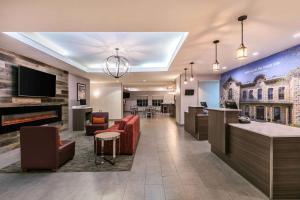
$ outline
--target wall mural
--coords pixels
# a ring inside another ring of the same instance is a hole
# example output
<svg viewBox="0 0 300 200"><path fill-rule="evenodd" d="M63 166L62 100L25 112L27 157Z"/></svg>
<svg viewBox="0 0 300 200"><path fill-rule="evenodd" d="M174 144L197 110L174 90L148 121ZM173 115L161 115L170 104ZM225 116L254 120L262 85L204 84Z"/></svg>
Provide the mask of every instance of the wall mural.
<svg viewBox="0 0 300 200"><path fill-rule="evenodd" d="M237 103L242 110L242 114L256 120L261 120L280 123L289 125L300 126L300 45L291 48L241 67L224 73L221 76L220 86L221 98L221 105L224 105L224 101L233 101Z"/></svg>

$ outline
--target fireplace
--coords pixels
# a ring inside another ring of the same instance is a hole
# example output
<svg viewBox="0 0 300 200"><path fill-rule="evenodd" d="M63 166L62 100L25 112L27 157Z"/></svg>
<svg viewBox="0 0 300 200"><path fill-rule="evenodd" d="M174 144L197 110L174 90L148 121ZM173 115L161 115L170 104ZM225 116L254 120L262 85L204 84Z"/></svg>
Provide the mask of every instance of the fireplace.
<svg viewBox="0 0 300 200"><path fill-rule="evenodd" d="M61 105L35 105L37 106L29 105L12 105L14 106L0 107L0 133L4 133L16 131L20 129L20 127L24 126L28 126L41 125L51 123L58 122L62 120L62 116Z"/></svg>

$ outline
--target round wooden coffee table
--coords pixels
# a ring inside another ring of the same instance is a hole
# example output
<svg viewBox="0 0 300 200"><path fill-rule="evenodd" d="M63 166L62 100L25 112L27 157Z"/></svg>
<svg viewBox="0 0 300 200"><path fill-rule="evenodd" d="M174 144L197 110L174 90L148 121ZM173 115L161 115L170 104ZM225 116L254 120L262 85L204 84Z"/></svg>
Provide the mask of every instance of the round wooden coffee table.
<svg viewBox="0 0 300 200"><path fill-rule="evenodd" d="M97 153L98 151L97 146L97 141L101 141L101 155L102 161L101 159L101 164L104 164L104 161L106 161L113 165L115 164L116 154L116 140L119 139L120 139L120 133L118 132L102 132L104 133L97 134L95 137L95 145L96 143L95 150L95 164L99 164L97 162ZM113 143L113 158L112 160L108 159L104 156L104 142L106 141L112 141ZM120 153L120 140L119 142L119 155Z"/></svg>

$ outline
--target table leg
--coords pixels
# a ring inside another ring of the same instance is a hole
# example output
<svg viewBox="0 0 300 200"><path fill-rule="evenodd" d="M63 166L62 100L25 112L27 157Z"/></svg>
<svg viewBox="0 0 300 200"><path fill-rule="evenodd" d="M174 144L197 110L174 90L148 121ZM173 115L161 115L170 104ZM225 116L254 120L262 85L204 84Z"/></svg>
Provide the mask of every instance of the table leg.
<svg viewBox="0 0 300 200"><path fill-rule="evenodd" d="M113 139L113 164L115 162L116 154L116 139Z"/></svg>
<svg viewBox="0 0 300 200"><path fill-rule="evenodd" d="M102 159L101 164L104 164L104 140L101 140L101 157Z"/></svg>

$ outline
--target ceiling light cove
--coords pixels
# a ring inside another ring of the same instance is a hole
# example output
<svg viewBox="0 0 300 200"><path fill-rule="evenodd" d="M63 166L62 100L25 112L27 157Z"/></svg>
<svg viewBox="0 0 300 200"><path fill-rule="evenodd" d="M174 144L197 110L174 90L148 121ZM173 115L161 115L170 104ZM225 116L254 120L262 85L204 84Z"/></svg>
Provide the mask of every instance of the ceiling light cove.
<svg viewBox="0 0 300 200"><path fill-rule="evenodd" d="M43 52L78 68L86 72L98 72L102 73L105 66L105 59L115 53L115 48L119 48L119 55L127 58L131 67L129 72L144 72L167 71L185 40L188 34L187 32L4 32L8 35Z"/></svg>

